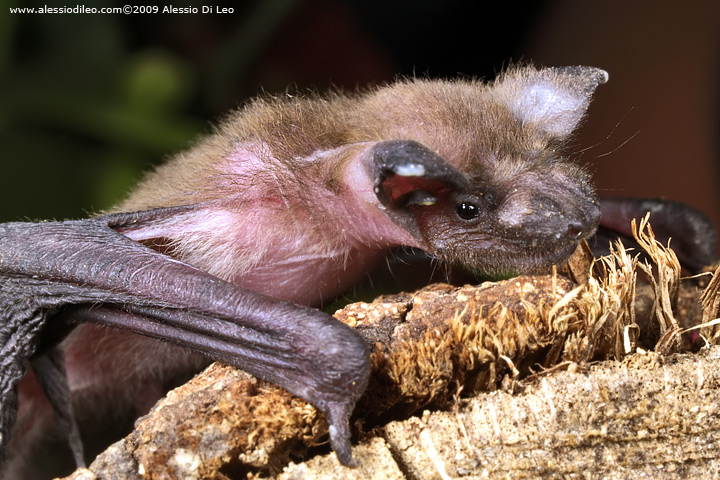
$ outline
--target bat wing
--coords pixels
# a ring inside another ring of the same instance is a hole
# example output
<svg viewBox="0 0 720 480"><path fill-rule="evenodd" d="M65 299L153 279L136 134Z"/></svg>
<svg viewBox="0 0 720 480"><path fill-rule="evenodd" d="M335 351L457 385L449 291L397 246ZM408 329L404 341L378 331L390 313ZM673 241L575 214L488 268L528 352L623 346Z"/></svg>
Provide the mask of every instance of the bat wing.
<svg viewBox="0 0 720 480"><path fill-rule="evenodd" d="M717 245L717 234L714 225L705 214L683 203L665 200L634 198L600 198L601 212L600 224L595 239L590 243L597 256L609 253L608 246L609 242L620 238L626 247L635 247L638 252L642 250L633 238L629 222L634 218L638 221L650 212L650 220L656 239L666 246L669 242L682 266L695 273L713 262Z"/></svg>
<svg viewBox="0 0 720 480"><path fill-rule="evenodd" d="M24 373L26 360L40 355L78 322L90 322L126 329L198 351L277 384L318 407L328 417L331 444L343 464L351 463L350 434L348 420L356 401L365 389L370 369L367 347L355 332L326 314L310 308L276 300L238 287L127 238L117 231L185 212L194 207L171 207L140 212L115 214L77 221L34 223L12 223L0 225L0 296L2 367L0 374L0 432L4 446L17 411L17 384Z"/></svg>

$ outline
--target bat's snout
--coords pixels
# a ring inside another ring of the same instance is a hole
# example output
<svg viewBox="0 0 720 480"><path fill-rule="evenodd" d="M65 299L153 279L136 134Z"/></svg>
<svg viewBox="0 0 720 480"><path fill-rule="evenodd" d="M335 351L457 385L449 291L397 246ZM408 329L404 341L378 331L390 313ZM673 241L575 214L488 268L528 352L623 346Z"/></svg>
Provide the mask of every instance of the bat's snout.
<svg viewBox="0 0 720 480"><path fill-rule="evenodd" d="M596 230L600 216L600 207L595 199L585 198L581 200L576 198L571 201L564 201L549 197L535 196L531 198L514 199L504 204L498 216L500 227L506 232L509 237L521 237L529 240L532 247L542 249L553 249L556 244L562 244L575 243L592 235Z"/></svg>

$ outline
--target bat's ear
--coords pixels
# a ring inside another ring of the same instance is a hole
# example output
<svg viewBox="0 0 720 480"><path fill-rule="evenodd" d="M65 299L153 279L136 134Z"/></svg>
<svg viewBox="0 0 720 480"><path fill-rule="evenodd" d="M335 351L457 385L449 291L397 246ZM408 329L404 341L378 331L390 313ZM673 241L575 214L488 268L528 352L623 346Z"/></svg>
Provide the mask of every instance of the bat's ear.
<svg viewBox="0 0 720 480"><path fill-rule="evenodd" d="M598 68L582 66L571 66L536 70L531 68L511 70L496 81L494 88L499 96L522 125L533 124L550 135L561 138L566 136L576 129L587 109L591 96L598 85L605 83L609 77L607 72Z"/></svg>
<svg viewBox="0 0 720 480"><path fill-rule="evenodd" d="M445 191L463 189L467 184L466 178L437 154L416 141L406 140L394 140L377 143L372 149L372 171L374 179L374 191L381 203L391 209L403 208L412 205L431 205L435 203L439 194Z"/></svg>

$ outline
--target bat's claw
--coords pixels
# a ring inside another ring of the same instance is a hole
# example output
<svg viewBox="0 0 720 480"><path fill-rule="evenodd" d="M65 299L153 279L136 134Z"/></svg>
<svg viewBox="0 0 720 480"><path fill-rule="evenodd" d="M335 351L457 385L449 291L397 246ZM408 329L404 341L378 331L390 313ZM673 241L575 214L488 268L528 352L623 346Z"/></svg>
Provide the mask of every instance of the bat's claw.
<svg viewBox="0 0 720 480"><path fill-rule="evenodd" d="M329 426L330 442L331 446L335 452L339 462L343 465L349 467L358 467L358 462L352 456L351 435L349 425L349 419L354 405L347 403L337 403L330 406L326 413Z"/></svg>

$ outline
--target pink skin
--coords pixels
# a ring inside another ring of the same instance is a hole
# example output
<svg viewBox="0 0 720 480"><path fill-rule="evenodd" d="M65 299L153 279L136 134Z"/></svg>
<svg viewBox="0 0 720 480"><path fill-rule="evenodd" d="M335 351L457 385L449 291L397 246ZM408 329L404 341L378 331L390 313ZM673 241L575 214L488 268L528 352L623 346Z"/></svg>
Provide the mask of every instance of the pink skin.
<svg viewBox="0 0 720 480"><path fill-rule="evenodd" d="M237 145L222 169L230 174L216 177L235 185L242 185L232 197L199 205L196 211L159 223L121 232L131 239L141 241L156 238L169 238L181 241L178 257L190 264L242 287L280 299L306 305L318 305L337 296L355 284L381 259L389 248L400 245L420 247L417 241L404 229L392 222L383 210L373 190L373 180L363 158L373 144L363 143L320 152L305 161L311 168L313 164L333 164L349 154L350 158L346 163L339 195L321 187L302 195L307 204L293 210L283 199L285 193L282 184L271 190L266 182L252 182L253 176L266 174L265 160L256 145L248 146ZM219 185L217 190L229 190L229 186Z"/></svg>

